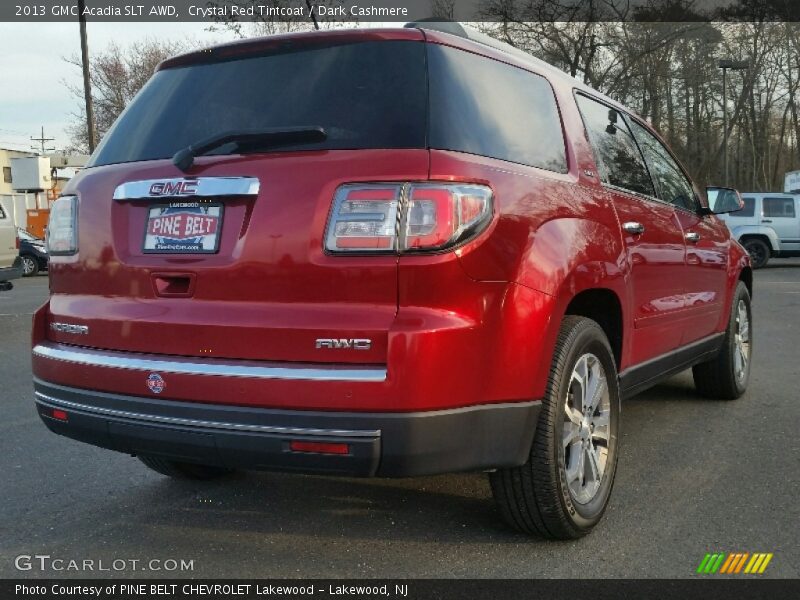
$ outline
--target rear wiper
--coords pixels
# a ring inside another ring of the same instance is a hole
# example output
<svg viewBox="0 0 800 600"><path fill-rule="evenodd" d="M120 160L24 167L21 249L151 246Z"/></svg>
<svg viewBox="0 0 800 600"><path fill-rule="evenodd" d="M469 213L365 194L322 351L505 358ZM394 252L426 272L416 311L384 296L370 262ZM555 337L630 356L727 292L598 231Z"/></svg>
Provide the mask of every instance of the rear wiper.
<svg viewBox="0 0 800 600"><path fill-rule="evenodd" d="M173 164L181 170L186 172L192 165L195 157L203 155L228 143L235 143L239 147L254 145L268 148L299 144L310 144L324 141L327 137L327 132L321 127L315 126L307 127L294 127L267 129L255 131L232 131L216 135L182 149L175 153L172 159Z"/></svg>

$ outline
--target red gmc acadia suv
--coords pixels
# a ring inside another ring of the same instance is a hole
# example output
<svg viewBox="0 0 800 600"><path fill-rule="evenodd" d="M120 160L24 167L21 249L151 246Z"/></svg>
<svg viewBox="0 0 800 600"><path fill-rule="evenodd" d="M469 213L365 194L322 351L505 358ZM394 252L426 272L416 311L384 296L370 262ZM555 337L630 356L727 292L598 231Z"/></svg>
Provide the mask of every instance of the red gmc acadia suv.
<svg viewBox="0 0 800 600"><path fill-rule="evenodd" d="M747 255L714 214L741 208L736 191L717 187L700 194L658 134L626 108L538 60L456 24L417 23L404 28L327 31L241 41L166 60L101 142L86 169L70 182L52 210L49 232L51 297L34 316L32 342L36 405L45 425L58 434L137 456L148 466L168 476L208 478L241 468L391 477L486 469L500 512L517 529L551 538L577 538L597 524L608 502L618 456L620 400L690 366L700 394L733 399L743 394L750 374L752 273Z"/></svg>

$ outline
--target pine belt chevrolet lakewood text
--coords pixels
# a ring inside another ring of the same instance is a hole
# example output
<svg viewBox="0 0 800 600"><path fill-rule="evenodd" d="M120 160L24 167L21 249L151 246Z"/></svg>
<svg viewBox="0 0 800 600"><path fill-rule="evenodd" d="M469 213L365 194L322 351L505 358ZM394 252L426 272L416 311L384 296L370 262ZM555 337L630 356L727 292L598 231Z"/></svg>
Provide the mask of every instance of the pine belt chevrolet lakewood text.
<svg viewBox="0 0 800 600"><path fill-rule="evenodd" d="M620 400L690 366L702 395L733 399L743 394L750 374L752 274L748 256L713 213L741 208L736 191L717 187L700 194L658 135L628 110L548 65L455 24L419 24L405 28L330 31L247 40L165 60L53 206L49 228L51 298L35 315L32 341L36 402L45 425L58 434L138 456L146 465L168 476L208 478L239 468L393 477L473 470L489 470L493 493L506 520L520 530L554 538L580 537L599 521L609 498L618 454Z"/></svg>

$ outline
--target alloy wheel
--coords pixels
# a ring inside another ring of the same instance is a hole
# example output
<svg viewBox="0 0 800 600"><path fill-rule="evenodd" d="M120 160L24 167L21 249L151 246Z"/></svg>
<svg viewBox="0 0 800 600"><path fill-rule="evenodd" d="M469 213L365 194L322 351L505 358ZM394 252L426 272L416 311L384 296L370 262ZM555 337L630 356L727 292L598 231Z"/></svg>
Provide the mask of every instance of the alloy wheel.
<svg viewBox="0 0 800 600"><path fill-rule="evenodd" d="M27 276L33 273L36 267L34 260L31 257L25 256L22 258L23 274Z"/></svg>
<svg viewBox="0 0 800 600"><path fill-rule="evenodd" d="M566 399L562 439L565 471L571 497L576 503L585 504L593 499L600 488L606 469L609 454L611 406L609 390L605 372L601 362L594 354L586 353L578 359L570 377Z"/></svg>
<svg viewBox="0 0 800 600"><path fill-rule="evenodd" d="M742 383L747 375L747 369L750 357L750 327L749 316L746 304L744 300L740 299L737 306L735 326L734 343L734 371L737 382Z"/></svg>

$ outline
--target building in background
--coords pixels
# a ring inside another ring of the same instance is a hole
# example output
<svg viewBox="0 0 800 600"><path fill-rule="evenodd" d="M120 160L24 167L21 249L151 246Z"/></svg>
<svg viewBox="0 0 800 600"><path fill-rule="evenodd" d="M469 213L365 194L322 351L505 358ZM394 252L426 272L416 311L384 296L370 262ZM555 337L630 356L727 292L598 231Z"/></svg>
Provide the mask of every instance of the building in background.
<svg viewBox="0 0 800 600"><path fill-rule="evenodd" d="M14 193L14 189L12 186L12 179L11 160L16 158L33 157L37 154L30 151L23 151L6 148L0 148L0 167L2 171L2 179L0 179L0 195L10 195Z"/></svg>
<svg viewBox="0 0 800 600"><path fill-rule="evenodd" d="M34 152L0 148L0 170L2 170L2 181L0 185L0 195L12 213L12 217L16 226L27 230L38 237L43 237L49 214L50 205L58 196L66 183L85 165L88 159L88 155L69 155L62 153L55 153L42 156Z"/></svg>

